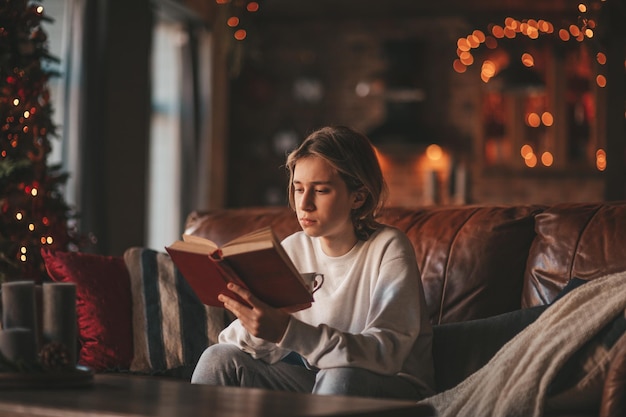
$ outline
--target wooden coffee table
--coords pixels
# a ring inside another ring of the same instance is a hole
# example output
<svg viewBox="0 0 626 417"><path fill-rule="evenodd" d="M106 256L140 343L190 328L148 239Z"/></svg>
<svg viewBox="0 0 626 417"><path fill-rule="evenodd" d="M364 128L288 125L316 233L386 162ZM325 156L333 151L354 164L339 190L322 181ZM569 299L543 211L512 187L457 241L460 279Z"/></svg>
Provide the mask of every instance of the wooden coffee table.
<svg viewBox="0 0 626 417"><path fill-rule="evenodd" d="M173 417L182 416L249 417L341 416L425 417L436 416L431 408L414 402L337 396L321 396L309 394L300 394L254 389L193 385L186 381L153 377L107 374L95 375L92 386L80 388L28 388L4 389L0 391L0 416L55 416L59 417L88 416L154 416Z"/></svg>

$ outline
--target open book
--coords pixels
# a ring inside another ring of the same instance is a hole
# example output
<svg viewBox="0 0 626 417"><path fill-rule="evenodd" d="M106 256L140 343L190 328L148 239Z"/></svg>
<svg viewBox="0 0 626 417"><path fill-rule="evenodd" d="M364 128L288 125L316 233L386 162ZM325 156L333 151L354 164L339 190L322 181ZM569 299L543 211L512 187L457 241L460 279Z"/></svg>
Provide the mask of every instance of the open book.
<svg viewBox="0 0 626 417"><path fill-rule="evenodd" d="M217 298L219 294L224 294L247 305L246 302L226 288L227 282L233 282L250 290L257 298L273 307L290 307L310 304L313 300L311 285L307 284L290 259L271 228L267 227L239 237L220 247L210 240L190 235L183 235L183 240L175 242L165 248L174 263L201 301L207 305L223 307L223 305Z"/></svg>

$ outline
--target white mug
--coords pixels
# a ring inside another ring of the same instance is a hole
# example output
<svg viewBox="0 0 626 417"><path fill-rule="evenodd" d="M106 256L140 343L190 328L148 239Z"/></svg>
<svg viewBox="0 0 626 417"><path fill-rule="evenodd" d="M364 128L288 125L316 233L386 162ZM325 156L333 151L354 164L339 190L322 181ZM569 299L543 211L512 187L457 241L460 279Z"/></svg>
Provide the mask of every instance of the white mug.
<svg viewBox="0 0 626 417"><path fill-rule="evenodd" d="M315 293L322 285L324 281L324 275L320 273L314 272L307 273L302 273L301 275L306 284L311 288L311 293Z"/></svg>

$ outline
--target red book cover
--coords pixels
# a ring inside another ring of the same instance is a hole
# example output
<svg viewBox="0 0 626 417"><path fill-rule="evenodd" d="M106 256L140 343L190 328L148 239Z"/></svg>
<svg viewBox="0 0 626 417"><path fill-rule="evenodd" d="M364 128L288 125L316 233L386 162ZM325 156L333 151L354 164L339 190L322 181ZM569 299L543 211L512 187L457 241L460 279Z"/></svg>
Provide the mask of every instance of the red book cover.
<svg viewBox="0 0 626 417"><path fill-rule="evenodd" d="M208 255L204 254L184 251L170 247L165 247L167 251L180 272L191 287L202 303L210 306L223 307L223 303L218 300L218 295L223 294L235 299L246 305L248 304L237 295L226 288L228 282L232 281L246 288L246 285L237 278L230 277L219 264Z"/></svg>
<svg viewBox="0 0 626 417"><path fill-rule="evenodd" d="M185 235L184 240L175 242L166 248L176 266L202 302L207 305L223 307L223 305L217 298L219 294L224 294L244 304L248 304L226 288L227 282L234 282L249 290L259 299L270 306L278 308L291 307L303 308L313 302L312 289L304 281L271 230L266 228L241 237L219 248L211 241L194 236Z"/></svg>

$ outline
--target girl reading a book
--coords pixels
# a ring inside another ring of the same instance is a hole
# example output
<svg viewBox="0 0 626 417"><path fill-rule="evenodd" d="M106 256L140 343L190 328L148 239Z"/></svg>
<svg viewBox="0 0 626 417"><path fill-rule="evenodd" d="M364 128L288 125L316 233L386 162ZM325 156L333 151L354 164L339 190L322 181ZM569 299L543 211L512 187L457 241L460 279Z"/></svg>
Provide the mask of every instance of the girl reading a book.
<svg viewBox="0 0 626 417"><path fill-rule="evenodd" d="M282 244L300 272L316 272L324 275L324 283L315 294L315 300L310 307L296 311L272 308L258 300L247 290L229 283L230 289L248 302L250 307L224 295L219 296L225 307L238 318L220 334L219 343L206 348L192 375L192 383L253 387L308 393L420 399L433 393L432 329L428 320L422 285L412 245L406 236L397 229L377 223L375 217L383 205L386 188L374 148L364 135L345 127L325 127L309 135L299 147L288 156L286 164L290 177L288 198L303 230L286 238Z"/></svg>

